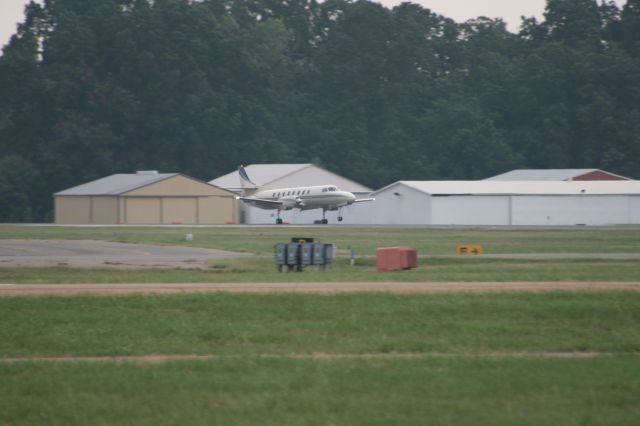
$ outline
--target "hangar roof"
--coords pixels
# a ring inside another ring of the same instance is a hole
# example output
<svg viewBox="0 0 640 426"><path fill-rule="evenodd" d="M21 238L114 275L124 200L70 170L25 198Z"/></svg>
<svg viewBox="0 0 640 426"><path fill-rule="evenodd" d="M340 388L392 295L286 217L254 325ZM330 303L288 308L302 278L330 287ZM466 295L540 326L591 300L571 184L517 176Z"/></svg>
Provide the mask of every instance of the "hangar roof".
<svg viewBox="0 0 640 426"><path fill-rule="evenodd" d="M143 172L139 172L135 174L115 174L55 193L54 195L66 196L95 195L119 195L144 186L170 178L180 173L165 173Z"/></svg>
<svg viewBox="0 0 640 426"><path fill-rule="evenodd" d="M576 180L587 175L595 174L607 176L614 179L629 180L628 178L598 169L518 169L484 179L486 180L497 181L563 181ZM602 179L586 179L589 180L604 180Z"/></svg>
<svg viewBox="0 0 640 426"><path fill-rule="evenodd" d="M371 189L360 184L310 163L305 163L301 164L254 164L245 166L245 170L250 178L257 186L264 187L281 187L302 186L321 185L331 183L345 190L353 192L364 192L369 193ZM227 174L208 182L218 187L230 190L238 191L243 190L237 170Z"/></svg>
<svg viewBox="0 0 640 426"><path fill-rule="evenodd" d="M374 192L372 196L397 186L403 185L430 195L578 195L582 194L597 195L640 195L640 181L632 180L605 181L484 181L399 181Z"/></svg>

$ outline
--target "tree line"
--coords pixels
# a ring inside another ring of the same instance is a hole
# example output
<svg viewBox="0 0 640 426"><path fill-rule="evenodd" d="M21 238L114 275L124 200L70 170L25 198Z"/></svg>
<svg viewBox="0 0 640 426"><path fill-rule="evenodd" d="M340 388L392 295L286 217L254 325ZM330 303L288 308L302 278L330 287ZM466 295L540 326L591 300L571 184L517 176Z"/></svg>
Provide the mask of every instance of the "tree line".
<svg viewBox="0 0 640 426"><path fill-rule="evenodd" d="M477 179L517 168L601 168L630 177L640 177L640 0L630 0L620 9L611 1L579 0L548 0L543 19L524 18L518 34L508 31L503 20L480 17L459 24L417 4L405 3L391 9L369 1L315 0L47 0L27 5L26 16L0 56L0 221L46 221L52 218L52 193L106 175L145 169L181 172L207 181L229 172L241 163L311 162L377 189L398 180Z"/></svg>

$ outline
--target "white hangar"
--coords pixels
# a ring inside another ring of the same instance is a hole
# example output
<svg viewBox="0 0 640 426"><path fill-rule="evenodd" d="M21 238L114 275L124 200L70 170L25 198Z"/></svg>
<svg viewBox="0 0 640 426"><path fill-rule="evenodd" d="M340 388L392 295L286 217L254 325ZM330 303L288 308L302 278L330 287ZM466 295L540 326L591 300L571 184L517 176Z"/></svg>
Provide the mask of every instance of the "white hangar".
<svg viewBox="0 0 640 426"><path fill-rule="evenodd" d="M376 200L371 211L370 224L429 225L488 225L551 226L640 224L640 181L630 180L605 181L398 181L371 194Z"/></svg>
<svg viewBox="0 0 640 426"><path fill-rule="evenodd" d="M351 192L358 198L368 198L372 189L310 163L304 164L253 164L244 167L250 179L258 186L268 188L282 188L333 184L342 190ZM276 210L266 210L240 203L240 223L251 224L273 224L276 216ZM313 224L315 220L322 219L322 213L320 209L303 211L295 209L281 212L281 217L285 223L300 224ZM358 224L369 223L370 214L365 205L370 203L359 203L346 207L342 210L343 224ZM225 175L209 181L209 183L218 187L240 194L243 191L237 169ZM337 212L333 211L325 214L330 223L337 223Z"/></svg>

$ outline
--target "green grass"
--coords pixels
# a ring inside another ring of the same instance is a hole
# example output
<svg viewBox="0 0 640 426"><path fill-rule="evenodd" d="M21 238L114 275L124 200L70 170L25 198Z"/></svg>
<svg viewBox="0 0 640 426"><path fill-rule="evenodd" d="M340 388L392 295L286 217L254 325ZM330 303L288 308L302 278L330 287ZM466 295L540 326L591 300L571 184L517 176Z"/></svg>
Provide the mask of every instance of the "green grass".
<svg viewBox="0 0 640 426"><path fill-rule="evenodd" d="M558 229L458 228L317 226L304 227L278 226L243 227L80 227L1 225L0 230L0 239L19 238L42 239L90 239L129 242L180 245L223 249L260 254L272 254L275 243L289 240L293 236L313 237L324 242L336 243L342 255L348 254L352 249L362 255L374 255L376 247L410 245L423 255L454 255L456 244L483 244L486 254L520 253L640 253L640 227L624 228L562 228ZM194 235L193 242L187 242L184 237L188 232Z"/></svg>
<svg viewBox="0 0 640 426"><path fill-rule="evenodd" d="M30 425L264 425L429 425L636 425L640 420L640 369L637 357L617 356L606 358L573 360L525 359L450 359L430 358L411 360L328 361L253 359L171 363L141 366L129 363L29 364L0 365L0 420L3 424Z"/></svg>
<svg viewBox="0 0 640 426"><path fill-rule="evenodd" d="M408 295L376 294L312 295L278 294L224 294L153 296L0 298L0 357L178 354L215 354L223 358L203 361L172 361L160 364L126 362L72 363L31 362L0 365L0 424L17 425L184 425L325 424L356 425L436 424L449 425L558 425L640 424L640 294L629 292L553 292ZM207 270L132 270L65 268L0 268L0 282L217 282L292 281L488 281L564 280L639 281L640 269L637 260L518 259L438 257L453 254L456 243L482 243L489 254L522 253L640 253L640 229L507 229L354 228L348 227L100 228L0 226L0 238L89 239L221 248L260 254L259 258L214 261ZM293 236L309 236L338 244L342 258L328 272L276 273L272 256L273 244ZM359 258L354 269L344 259L352 248L360 255L372 255L377 246L412 245L424 256L417 270L377 274L371 258ZM420 358L339 359L292 359L289 354L424 353ZM541 354L546 352L607 353L595 358L508 357L513 353ZM196 234L192 244L183 240L186 233ZM283 358L262 358L263 353ZM507 357L487 357L494 352Z"/></svg>
<svg viewBox="0 0 640 426"><path fill-rule="evenodd" d="M171 361L159 364L128 362L29 362L0 365L0 424L17 425L210 425L326 425L386 425L411 424L474 425L550 424L575 425L605 424L634 425L640 423L640 294L619 292L567 293L538 293L401 295L379 294L339 295L225 294L156 296L0 298L0 357L178 354L218 354L222 358L198 361ZM339 354L402 353L425 354L418 358L348 359L344 358L292 359L290 354ZM515 353L540 354L547 352L592 352L606 355L593 358L557 358L508 356Z"/></svg>
<svg viewBox="0 0 640 426"><path fill-rule="evenodd" d="M640 262L635 260L593 259L512 259L457 257L430 257L420 259L419 267L413 270L376 273L374 258L358 259L355 266L351 268L347 259L338 259L334 266L322 272L315 267L308 267L301 273L278 273L273 257L258 258L228 259L211 261L208 269L132 269L48 267L44 268L10 267L0 267L0 283L77 283L214 282L344 282L386 281L426 282L431 281L626 281L640 281Z"/></svg>
<svg viewBox="0 0 640 426"><path fill-rule="evenodd" d="M0 298L0 356L75 355L204 354L243 355L305 353L375 353L408 352L480 353L508 351L542 352L589 351L619 353L640 353L640 294L621 292L567 293L546 293L405 295L371 294L322 296L314 295L242 295L222 294L159 296Z"/></svg>

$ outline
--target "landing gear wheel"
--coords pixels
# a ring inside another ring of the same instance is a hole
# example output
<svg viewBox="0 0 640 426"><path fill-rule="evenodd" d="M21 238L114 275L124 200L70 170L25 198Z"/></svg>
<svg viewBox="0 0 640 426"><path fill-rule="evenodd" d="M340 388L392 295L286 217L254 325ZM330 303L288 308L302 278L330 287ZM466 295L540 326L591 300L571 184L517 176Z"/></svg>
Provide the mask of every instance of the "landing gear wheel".
<svg viewBox="0 0 640 426"><path fill-rule="evenodd" d="M328 220L326 219L322 219L322 224L328 224Z"/></svg>
<svg viewBox="0 0 640 426"><path fill-rule="evenodd" d="M343 221L343 217L342 216L338 216L337 220L340 222Z"/></svg>
<svg viewBox="0 0 640 426"><path fill-rule="evenodd" d="M276 224L280 225L281 223L282 225L283 221L281 218L277 218L276 220Z"/></svg>

